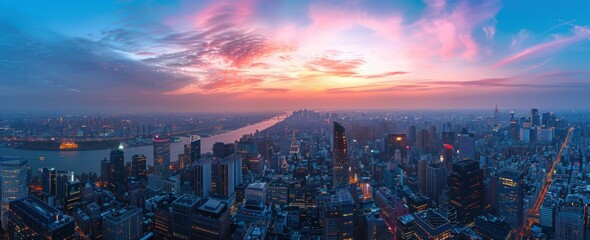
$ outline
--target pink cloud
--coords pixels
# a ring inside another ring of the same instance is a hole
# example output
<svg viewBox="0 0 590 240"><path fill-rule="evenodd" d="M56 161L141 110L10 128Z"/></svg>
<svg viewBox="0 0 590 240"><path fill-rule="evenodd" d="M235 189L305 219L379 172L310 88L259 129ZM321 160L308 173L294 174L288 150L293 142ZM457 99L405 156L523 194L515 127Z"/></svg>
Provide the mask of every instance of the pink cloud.
<svg viewBox="0 0 590 240"><path fill-rule="evenodd" d="M505 58L494 64L494 67L501 67L509 64L527 59L533 58L542 55L549 55L554 53L568 46L577 42L585 40L589 40L590 36L590 29L586 27L578 26L574 26L574 33L572 36L564 37L557 37L551 41L538 44L525 49L512 55Z"/></svg>

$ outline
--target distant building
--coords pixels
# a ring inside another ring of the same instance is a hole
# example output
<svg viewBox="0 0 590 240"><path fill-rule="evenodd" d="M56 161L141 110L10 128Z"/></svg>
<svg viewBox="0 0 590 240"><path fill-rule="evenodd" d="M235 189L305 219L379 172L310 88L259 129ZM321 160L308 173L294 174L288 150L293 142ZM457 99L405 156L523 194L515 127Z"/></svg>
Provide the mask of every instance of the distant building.
<svg viewBox="0 0 590 240"><path fill-rule="evenodd" d="M196 162L197 161L201 159L201 137L198 135L191 135L190 138L190 163Z"/></svg>
<svg viewBox="0 0 590 240"><path fill-rule="evenodd" d="M169 177L170 173L169 166L170 168L170 138L163 136L156 136L153 140L153 146L154 166L156 169L157 173L161 174L164 178Z"/></svg>
<svg viewBox="0 0 590 240"><path fill-rule="evenodd" d="M105 216L103 220L103 240L129 240L140 239L143 235L143 227L142 223L143 217L142 210L136 207L132 206L128 206Z"/></svg>
<svg viewBox="0 0 590 240"><path fill-rule="evenodd" d="M386 154L389 160L393 159L395 155L396 151L399 151L401 155L401 159L406 158L407 154L407 148L408 146L407 141L406 134L388 134L385 139L385 146Z"/></svg>
<svg viewBox="0 0 590 240"><path fill-rule="evenodd" d="M57 174L55 168L44 168L40 171L42 171L41 176L42 187L42 191L48 195L52 195L55 196L56 194L56 189L57 185L56 174Z"/></svg>
<svg viewBox="0 0 590 240"><path fill-rule="evenodd" d="M139 154L137 154L132 156L132 176L137 178L140 179L144 179L147 177L146 174L147 160L145 155Z"/></svg>
<svg viewBox="0 0 590 240"><path fill-rule="evenodd" d="M122 149L121 147L121 149L117 149L111 150L110 155L110 163L114 166L112 166L114 170L110 180L110 182L114 184L118 187L122 187L123 182L124 184L125 174L125 166L124 153Z"/></svg>
<svg viewBox="0 0 590 240"><path fill-rule="evenodd" d="M470 159L474 159L475 157L475 140L474 135L473 133L469 133L467 129L463 128L461 133L459 134L458 135L458 142L459 144L458 148L459 152L458 155L458 160Z"/></svg>
<svg viewBox="0 0 590 240"><path fill-rule="evenodd" d="M349 171L348 148L345 130L343 126L336 122L334 122L333 133L333 144L332 148L333 154L332 160L333 164L332 175L333 186L338 188L343 187L348 185L349 179Z"/></svg>
<svg viewBox="0 0 590 240"><path fill-rule="evenodd" d="M447 177L446 166L442 164L437 163L428 165L427 170L427 190L426 192L428 196L436 202L440 204L440 197L443 192L443 189L447 187Z"/></svg>
<svg viewBox="0 0 590 240"><path fill-rule="evenodd" d="M180 196L180 179L177 177L179 176L171 176L163 180L163 191L165 192L172 193L178 196L179 194Z"/></svg>
<svg viewBox="0 0 590 240"><path fill-rule="evenodd" d="M69 215L73 215L75 209L79 206L81 199L81 189L82 185L79 180L76 180L72 181L68 181L65 185L66 190L64 200L63 198L62 204L64 211Z"/></svg>
<svg viewBox="0 0 590 240"><path fill-rule="evenodd" d="M498 208L497 210L498 216L503 217L508 222L509 222L512 228L517 228L523 225L523 172L518 170L510 169L501 169L498 173L498 182L497 186L498 188L497 192L498 196Z"/></svg>
<svg viewBox="0 0 590 240"><path fill-rule="evenodd" d="M9 205L10 213L8 224L8 239L28 239L32 240L53 239L75 239L75 226L74 219L62 213L33 196L28 196L19 200L11 201Z"/></svg>
<svg viewBox="0 0 590 240"><path fill-rule="evenodd" d="M152 191L157 193L161 191L162 191L163 187L164 178L161 175L157 174L152 174L148 175L148 183L147 188Z"/></svg>

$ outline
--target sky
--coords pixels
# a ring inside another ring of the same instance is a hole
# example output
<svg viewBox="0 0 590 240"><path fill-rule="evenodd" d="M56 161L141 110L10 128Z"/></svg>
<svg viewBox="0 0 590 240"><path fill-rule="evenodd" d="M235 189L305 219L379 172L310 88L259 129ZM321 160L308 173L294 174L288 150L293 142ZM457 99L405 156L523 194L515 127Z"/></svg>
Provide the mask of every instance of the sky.
<svg viewBox="0 0 590 240"><path fill-rule="evenodd" d="M272 111L304 108L325 109L412 109L501 108L590 108L590 13L590 1L580 1L418 0L373 0L319 1L313 0L173 1L40 1L0 1L0 111L171 112Z"/></svg>

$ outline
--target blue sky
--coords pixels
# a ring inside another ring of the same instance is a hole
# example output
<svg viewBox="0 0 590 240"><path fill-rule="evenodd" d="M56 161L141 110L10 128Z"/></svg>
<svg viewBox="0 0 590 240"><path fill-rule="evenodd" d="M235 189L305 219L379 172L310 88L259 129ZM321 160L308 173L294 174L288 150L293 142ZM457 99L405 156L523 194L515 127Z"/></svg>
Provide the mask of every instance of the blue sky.
<svg viewBox="0 0 590 240"><path fill-rule="evenodd" d="M0 110L22 111L253 111L304 108L489 108L496 104L504 108L588 108L590 83L590 1L447 1L441 0L407 1L396 0L384 1L366 0L344 1L289 1L249 0L243 1L6 1L0 3L0 100L5 103Z"/></svg>

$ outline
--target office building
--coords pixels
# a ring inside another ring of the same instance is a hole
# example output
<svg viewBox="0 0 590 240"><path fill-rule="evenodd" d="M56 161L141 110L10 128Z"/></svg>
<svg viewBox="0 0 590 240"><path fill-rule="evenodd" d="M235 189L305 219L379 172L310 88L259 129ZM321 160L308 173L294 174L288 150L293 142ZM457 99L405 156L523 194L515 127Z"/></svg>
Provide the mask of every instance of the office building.
<svg viewBox="0 0 590 240"><path fill-rule="evenodd" d="M235 192L235 188L242 182L242 163L240 154L235 153L228 156L223 159L215 159L212 165L212 176L214 189L216 196L227 199L231 198Z"/></svg>
<svg viewBox="0 0 590 240"><path fill-rule="evenodd" d="M211 165L211 158L204 158L200 160L193 163L193 167L194 175L193 173L194 181L194 195L201 197L208 197L211 191L212 172Z"/></svg>
<svg viewBox="0 0 590 240"><path fill-rule="evenodd" d="M56 239L75 239L75 226L74 219L62 213L33 196L28 196L10 202L9 207L10 214L8 224L8 238L18 240L33 240Z"/></svg>
<svg viewBox="0 0 590 240"><path fill-rule="evenodd" d="M385 152L388 159L390 160L394 158L396 152L399 151L401 155L401 159L406 158L407 154L407 148L408 146L407 141L406 134L388 134L385 139Z"/></svg>
<svg viewBox="0 0 590 240"><path fill-rule="evenodd" d="M587 214L587 210L586 205L581 200L577 201L567 200L564 202L560 203L555 215L555 239L586 239L586 229L585 225Z"/></svg>
<svg viewBox="0 0 590 240"><path fill-rule="evenodd" d="M475 158L475 138L473 133L469 133L467 129L463 128L460 134L458 134L458 145L459 143L458 149L459 151L458 156L458 160L473 159Z"/></svg>
<svg viewBox="0 0 590 240"><path fill-rule="evenodd" d="M440 204L440 197L444 190L447 186L447 174L445 165L438 163L428 165L427 170L427 189L426 193L431 199Z"/></svg>
<svg viewBox="0 0 590 240"><path fill-rule="evenodd" d="M200 158L201 160L201 137L198 135L190 135L190 163L192 163L198 161Z"/></svg>
<svg viewBox="0 0 590 240"><path fill-rule="evenodd" d="M136 154L132 156L132 176L139 179L146 179L146 175L147 159L145 155L140 154Z"/></svg>
<svg viewBox="0 0 590 240"><path fill-rule="evenodd" d="M348 148L345 130L343 126L336 122L334 122L333 133L333 153L332 157L333 169L332 179L334 187L338 188L347 186L349 181L349 173Z"/></svg>
<svg viewBox="0 0 590 240"><path fill-rule="evenodd" d="M110 155L110 163L111 163L114 170L110 180L110 182L114 184L118 187L122 187L123 182L124 184L125 174L125 167L124 152L121 144L120 149L117 149L111 150Z"/></svg>
<svg viewBox="0 0 590 240"><path fill-rule="evenodd" d="M82 186L79 180L75 180L73 181L69 181L65 183L65 189L66 189L64 198L62 202L62 205L65 212L69 215L73 215L75 209L79 206L81 199L81 188Z"/></svg>
<svg viewBox="0 0 590 240"><path fill-rule="evenodd" d="M497 212L499 217L503 217L510 224L512 228L517 228L523 225L523 172L518 170L504 168L498 172L498 182L497 186L498 188L497 192L498 196L498 207Z"/></svg>
<svg viewBox="0 0 590 240"><path fill-rule="evenodd" d="M196 211L197 205L200 198L196 196L192 195L184 195L172 202L172 231L174 239L192 239L192 232L191 225L192 221L191 219L194 211Z"/></svg>
<svg viewBox="0 0 590 240"><path fill-rule="evenodd" d="M541 121L538 109L531 109L531 113L530 118L532 126L535 127L541 126Z"/></svg>
<svg viewBox="0 0 590 240"><path fill-rule="evenodd" d="M163 180L163 191L166 192L171 193L178 196L180 195L180 180L176 174L175 176L171 176Z"/></svg>
<svg viewBox="0 0 590 240"><path fill-rule="evenodd" d="M166 178L170 176L170 169L169 171L170 163L170 139L165 136L160 136L156 135L156 136L153 140L153 145L154 167L156 168L156 172L160 174Z"/></svg>
<svg viewBox="0 0 590 240"><path fill-rule="evenodd" d="M412 214L409 214L398 217L397 216L396 233L397 239L404 240L416 239L415 238L414 219L414 215Z"/></svg>
<svg viewBox="0 0 590 240"><path fill-rule="evenodd" d="M142 209L132 206L128 206L107 215L103 219L103 232L102 230L104 240L131 240L140 239L143 235L143 224L142 222L143 218Z"/></svg>
<svg viewBox="0 0 590 240"><path fill-rule="evenodd" d="M450 221L442 216L432 209L430 209L421 212L413 213L415 234L416 238L421 240L424 239L440 240L447 239L451 237L451 229L452 225Z"/></svg>
<svg viewBox="0 0 590 240"><path fill-rule="evenodd" d="M483 181L484 175L479 166L479 162L470 159L453 163L453 171L450 175L449 181L450 195L450 199L449 203L456 208L458 221L465 225L473 225L476 217L482 213L484 204L483 201L484 197L483 189L484 191Z"/></svg>
<svg viewBox="0 0 590 240"><path fill-rule="evenodd" d="M191 219L193 228L193 239L216 239L220 240L229 239L230 219L230 210L227 202L212 198L202 198L197 205L197 209L194 213Z"/></svg>
<svg viewBox="0 0 590 240"><path fill-rule="evenodd" d="M49 168L43 168L42 171L41 176L42 186L42 190L45 194L54 196L56 195L56 191L57 183L56 176L57 174L55 169L53 168L47 169Z"/></svg>
<svg viewBox="0 0 590 240"><path fill-rule="evenodd" d="M338 191L333 195L324 203L322 204L321 212L322 210L321 220L323 221L324 231L323 239L348 239L352 240L354 236L355 225L354 224L354 201L349 191L343 189Z"/></svg>
<svg viewBox="0 0 590 240"><path fill-rule="evenodd" d="M1 211L2 219L2 227L6 229L7 218L6 214L9 206L9 202L20 199L28 195L27 178L27 161L22 157L1 156L0 158L1 166L1 197L0 195L2 207Z"/></svg>
<svg viewBox="0 0 590 240"><path fill-rule="evenodd" d="M478 234L486 239L490 239L499 240L508 239L511 232L511 228L510 223L506 222L503 218L499 218L489 214L481 215L476 218L474 229Z"/></svg>
<svg viewBox="0 0 590 240"><path fill-rule="evenodd" d="M394 239L394 232L390 231L389 227L385 221L381 216L378 209L372 210L364 213L363 225L362 228L364 230L360 238L368 240L389 240Z"/></svg>

